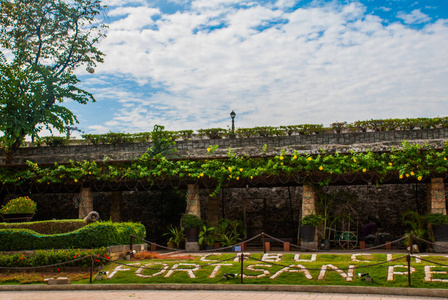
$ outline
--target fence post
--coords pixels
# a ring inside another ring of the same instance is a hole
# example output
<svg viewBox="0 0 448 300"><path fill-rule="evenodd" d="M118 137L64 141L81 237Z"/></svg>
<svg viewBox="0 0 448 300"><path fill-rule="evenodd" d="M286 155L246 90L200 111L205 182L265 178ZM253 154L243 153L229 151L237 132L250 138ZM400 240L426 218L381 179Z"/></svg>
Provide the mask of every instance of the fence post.
<svg viewBox="0 0 448 300"><path fill-rule="evenodd" d="M266 253L266 249L265 238L265 233L263 232L261 233L262 237L262 242L263 248L263 252Z"/></svg>
<svg viewBox="0 0 448 300"><path fill-rule="evenodd" d="M94 264L94 260L93 255L90 256L91 260L90 273L90 283L92 283L93 275Z"/></svg>
<svg viewBox="0 0 448 300"><path fill-rule="evenodd" d="M241 280L241 284L243 284L243 275L244 277L243 270L244 254L245 253L241 252L240 260L241 264L241 274L240 276Z"/></svg>
<svg viewBox="0 0 448 300"><path fill-rule="evenodd" d="M130 237L130 252L129 250L130 254L131 259L133 256L133 241L134 237L132 234Z"/></svg>
<svg viewBox="0 0 448 300"><path fill-rule="evenodd" d="M411 255L409 254L407 255L408 271L408 286L411 287L411 264L410 266L411 259Z"/></svg>
<svg viewBox="0 0 448 300"><path fill-rule="evenodd" d="M410 234L410 252L409 250L410 254L413 254L413 234Z"/></svg>

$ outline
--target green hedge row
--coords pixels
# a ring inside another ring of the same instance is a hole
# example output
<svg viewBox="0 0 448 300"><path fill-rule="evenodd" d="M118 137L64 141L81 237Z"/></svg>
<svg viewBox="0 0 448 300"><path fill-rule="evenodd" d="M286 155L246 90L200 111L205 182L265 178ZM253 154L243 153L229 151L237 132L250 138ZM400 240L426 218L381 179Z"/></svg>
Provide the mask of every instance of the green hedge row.
<svg viewBox="0 0 448 300"><path fill-rule="evenodd" d="M27 229L32 230L40 234L55 234L66 233L82 228L88 224L81 219L74 219L70 220L51 220L30 222L10 223L0 223L0 229Z"/></svg>
<svg viewBox="0 0 448 300"><path fill-rule="evenodd" d="M195 132L192 130L170 131L166 131L162 128L163 133L174 140L180 139L185 140L192 139L196 134L199 138L218 139L229 137L235 137L243 138L281 136L292 135L302 135L319 134L325 132L336 132L334 133L347 132L384 131L393 130L412 130L416 128L422 129L435 128L448 128L448 117L436 117L434 118L417 118L395 119L375 119L360 121L356 121L352 123L342 122L334 122L329 127L325 127L321 124L306 124L282 126L274 127L268 126L249 128L238 128L234 133L231 129L218 128L200 129ZM117 133L111 132L104 134L82 134L83 140L89 144L109 144L116 145L124 143L138 143L154 141L155 137L154 132L131 133ZM39 138L34 144L38 146L45 144L51 146L63 146L74 142L64 137L55 137L51 136Z"/></svg>
<svg viewBox="0 0 448 300"><path fill-rule="evenodd" d="M37 250L32 254L24 255L26 254L18 253L4 255L0 254L0 267L10 268L25 267L36 267L54 265L54 270L58 269L63 270L67 267L90 267L91 263L90 255L94 255L94 266L99 266L107 261L98 257L100 256L108 259L109 257L105 248L101 248L99 249L95 249L89 250L79 249L59 250L55 251L51 250ZM84 259L78 259L83 257L88 257Z"/></svg>
<svg viewBox="0 0 448 300"><path fill-rule="evenodd" d="M144 238L146 234L145 228L142 224L129 222L117 223L112 223L110 220L105 222L96 222L85 226L77 230L68 233L48 235L38 233L32 230L26 229L0 229L0 251L14 251L25 250L48 249L88 248L96 248L107 247L113 245L118 245L129 244L131 234Z"/></svg>

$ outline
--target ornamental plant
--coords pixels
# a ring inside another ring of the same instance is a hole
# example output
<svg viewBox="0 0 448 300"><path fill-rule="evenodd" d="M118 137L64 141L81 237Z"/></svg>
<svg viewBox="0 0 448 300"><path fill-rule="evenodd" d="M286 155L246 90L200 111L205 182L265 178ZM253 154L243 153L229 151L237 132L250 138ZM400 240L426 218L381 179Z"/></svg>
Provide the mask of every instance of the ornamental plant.
<svg viewBox="0 0 448 300"><path fill-rule="evenodd" d="M427 214L426 217L426 221L432 225L434 226L447 225L448 225L448 215L446 215L439 213L434 213L432 214Z"/></svg>
<svg viewBox="0 0 448 300"><path fill-rule="evenodd" d="M195 228L200 228L202 225L203 227L203 220L198 217L194 215L188 214L184 214L182 218L182 227L186 229Z"/></svg>
<svg viewBox="0 0 448 300"><path fill-rule="evenodd" d="M27 196L23 196L25 197L21 197L15 198L11 200L5 205L4 204L0 210L1 215L2 214L14 214L31 213L35 213L38 205Z"/></svg>
<svg viewBox="0 0 448 300"><path fill-rule="evenodd" d="M320 225L324 219L322 216L313 214L311 214L307 216L306 215L303 219L302 217L302 222L301 222L303 226L312 226L316 227Z"/></svg>

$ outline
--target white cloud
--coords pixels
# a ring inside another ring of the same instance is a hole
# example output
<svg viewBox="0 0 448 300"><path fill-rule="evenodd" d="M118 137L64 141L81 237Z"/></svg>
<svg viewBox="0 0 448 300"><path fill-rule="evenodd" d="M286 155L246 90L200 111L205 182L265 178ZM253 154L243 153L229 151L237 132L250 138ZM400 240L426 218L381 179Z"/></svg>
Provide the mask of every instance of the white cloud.
<svg viewBox="0 0 448 300"><path fill-rule="evenodd" d="M114 9L109 12L109 16L115 16L113 17L121 16L125 17L114 22L109 25L109 29L112 31L116 30L123 31L137 30L142 29L146 26L151 25L156 25L152 18L154 16L160 13L159 9L152 8L140 6L138 7L122 7Z"/></svg>
<svg viewBox="0 0 448 300"><path fill-rule="evenodd" d="M112 24L107 38L100 47L107 55L105 64L98 66L96 74L102 81L110 74L125 74L141 85L135 90L123 90L120 84L100 93L100 98L119 101L121 107L104 126L130 132L148 130L155 124L163 124L170 130L226 127L230 119L229 114L232 109L237 113L236 127L314 123L329 124L337 120L354 121L358 119L401 117L434 116L448 109L448 53L448 25L443 22L426 25L423 30L418 31L397 23L385 26L380 18L365 14L365 8L359 4L308 8L287 12L277 8L283 3L287 7L289 2L279 1L276 8L247 2L248 7L240 8L234 5L237 1L203 1L192 3L194 9L163 16L154 22L150 16L161 12L144 6L119 10L113 13L126 13L125 18ZM417 22L426 19L420 11L416 10L403 18ZM163 89L150 96L145 94L148 85ZM94 127L99 131L106 128Z"/></svg>
<svg viewBox="0 0 448 300"><path fill-rule="evenodd" d="M406 12L399 12L397 16L405 22L405 24L419 24L427 22L428 22L432 19L430 17L422 12L418 9L414 10L409 14L404 13Z"/></svg>

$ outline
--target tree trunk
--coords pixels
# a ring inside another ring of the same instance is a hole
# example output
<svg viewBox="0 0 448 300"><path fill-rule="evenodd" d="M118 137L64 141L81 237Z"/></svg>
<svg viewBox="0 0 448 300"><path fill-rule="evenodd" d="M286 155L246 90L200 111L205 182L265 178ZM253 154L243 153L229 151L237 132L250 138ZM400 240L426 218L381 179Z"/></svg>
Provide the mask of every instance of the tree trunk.
<svg viewBox="0 0 448 300"><path fill-rule="evenodd" d="M9 164L12 163L14 155L20 147L25 137L25 135L24 134L21 138L17 138L15 142L13 143L11 147L7 148L5 148L5 164Z"/></svg>

